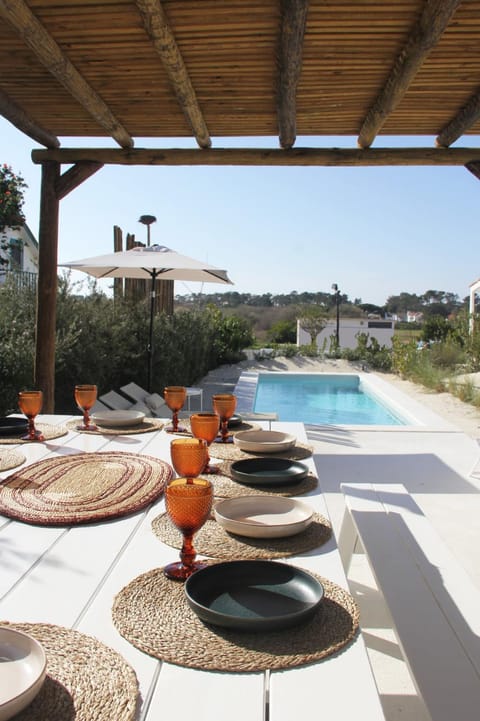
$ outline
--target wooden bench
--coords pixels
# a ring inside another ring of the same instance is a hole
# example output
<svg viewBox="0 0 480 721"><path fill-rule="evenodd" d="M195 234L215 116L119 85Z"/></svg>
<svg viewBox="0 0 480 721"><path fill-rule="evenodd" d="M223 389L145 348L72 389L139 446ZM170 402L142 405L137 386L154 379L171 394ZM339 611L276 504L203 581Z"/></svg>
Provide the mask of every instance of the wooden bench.
<svg viewBox="0 0 480 721"><path fill-rule="evenodd" d="M480 717L480 592L403 486L399 485L342 484L346 507L338 543L344 566L348 570L355 547L360 541L379 588L389 609L397 639L417 689L424 701L433 721L472 721Z"/></svg>

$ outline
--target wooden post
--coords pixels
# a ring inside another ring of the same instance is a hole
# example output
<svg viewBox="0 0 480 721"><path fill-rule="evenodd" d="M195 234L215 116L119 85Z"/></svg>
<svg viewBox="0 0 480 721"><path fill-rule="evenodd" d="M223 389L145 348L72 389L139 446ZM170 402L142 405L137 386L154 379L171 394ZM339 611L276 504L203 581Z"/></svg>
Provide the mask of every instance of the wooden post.
<svg viewBox="0 0 480 721"><path fill-rule="evenodd" d="M60 175L60 164L54 160L42 164L40 215L39 230L39 263L37 292L36 335L35 339L36 353L34 371L34 384L36 388L43 391L44 396L43 413L54 413L55 375L55 345L56 321L57 277L59 202L55 187Z"/></svg>
<svg viewBox="0 0 480 721"><path fill-rule="evenodd" d="M114 226L114 252L121 252L123 249L123 234L121 228L118 226ZM123 299L124 291L124 284L122 278L115 278L113 288L114 300Z"/></svg>

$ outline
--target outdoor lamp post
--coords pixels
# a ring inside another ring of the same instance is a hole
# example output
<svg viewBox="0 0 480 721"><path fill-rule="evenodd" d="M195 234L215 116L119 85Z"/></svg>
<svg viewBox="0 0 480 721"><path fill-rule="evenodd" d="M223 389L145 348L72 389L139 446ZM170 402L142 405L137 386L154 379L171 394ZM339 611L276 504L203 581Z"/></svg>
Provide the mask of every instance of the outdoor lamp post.
<svg viewBox="0 0 480 721"><path fill-rule="evenodd" d="M339 291L338 286L335 282L331 287L334 292L335 296L336 312L336 345L339 349L339 318L340 296L340 289Z"/></svg>
<svg viewBox="0 0 480 721"><path fill-rule="evenodd" d="M157 220L155 216L151 215L143 215L139 217L139 222L147 226L147 247L150 247L150 225L155 222Z"/></svg>

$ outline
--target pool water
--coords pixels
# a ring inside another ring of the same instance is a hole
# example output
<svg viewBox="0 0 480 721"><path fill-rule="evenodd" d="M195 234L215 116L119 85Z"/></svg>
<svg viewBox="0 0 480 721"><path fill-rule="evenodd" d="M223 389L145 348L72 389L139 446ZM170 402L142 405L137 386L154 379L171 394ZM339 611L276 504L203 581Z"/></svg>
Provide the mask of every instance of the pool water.
<svg viewBox="0 0 480 721"><path fill-rule="evenodd" d="M361 383L359 377L354 375L331 375L287 374L277 373L265 374L259 373L253 410L258 413L276 412L280 421L294 421L311 424L358 425L406 425L407 421L377 397L368 393Z"/></svg>

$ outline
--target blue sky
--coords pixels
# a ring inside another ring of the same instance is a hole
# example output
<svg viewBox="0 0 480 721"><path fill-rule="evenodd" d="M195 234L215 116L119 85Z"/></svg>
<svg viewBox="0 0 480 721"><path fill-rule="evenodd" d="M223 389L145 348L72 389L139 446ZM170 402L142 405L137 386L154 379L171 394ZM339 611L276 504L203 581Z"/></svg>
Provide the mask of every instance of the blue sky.
<svg viewBox="0 0 480 721"><path fill-rule="evenodd" d="M333 282L350 298L383 305L388 296L405 292L421 294L430 289L457 293L461 299L468 295L469 285L480 276L479 225L480 181L463 167L357 168L179 167L105 166L60 202L59 263L113 251L113 225L117 225L145 243L147 229L137 221L142 214L154 215L158 221L151 226L151 241L227 270L235 286L175 283L175 293L201 292L210 293L226 289L250 293L330 292ZM39 145L0 117L0 161L8 164L28 182L24 211L31 230L38 235L41 169L31 161L31 150ZM355 147L355 138L298 138L296 147ZM276 138L213 140L214 147L242 146L279 147ZM114 142L103 139L61 139L63 147L118 147ZM136 147L192 147L191 140L136 140ZM374 147L400 146L402 142L391 138L378 138ZM410 138L408 145L433 147L433 138ZM478 147L479 137L462 139L461 145ZM79 274L72 279L85 282L86 276ZM103 281L101 285L106 291L112 281Z"/></svg>

